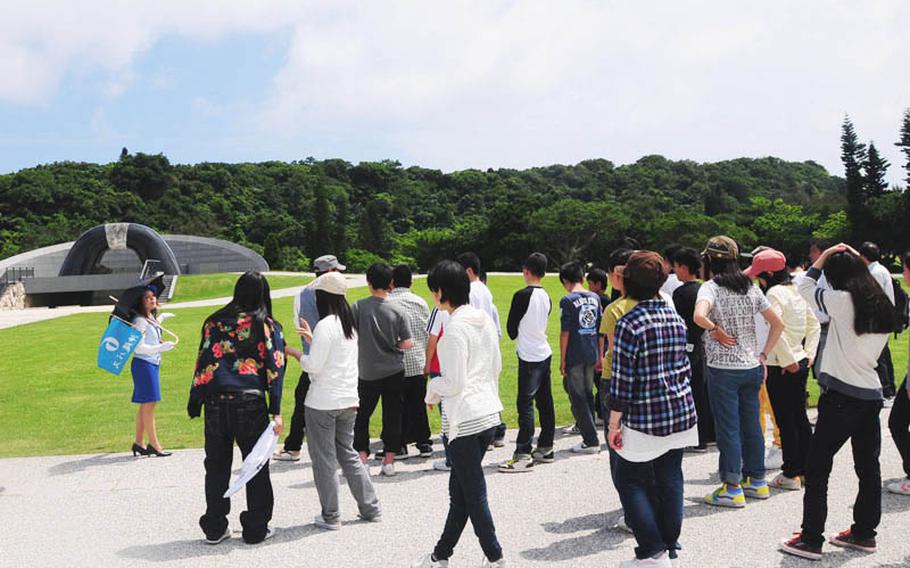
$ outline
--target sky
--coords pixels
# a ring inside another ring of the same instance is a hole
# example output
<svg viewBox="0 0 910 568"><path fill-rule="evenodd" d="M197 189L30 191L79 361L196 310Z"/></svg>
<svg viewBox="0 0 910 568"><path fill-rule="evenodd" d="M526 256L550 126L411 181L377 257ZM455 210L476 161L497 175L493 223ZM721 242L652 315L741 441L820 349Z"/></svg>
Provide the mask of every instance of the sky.
<svg viewBox="0 0 910 568"><path fill-rule="evenodd" d="M524 168L603 157L621 165L651 154L703 162L770 155L793 161L814 160L840 176L839 143L841 121L848 112L863 142L873 141L890 163L889 182L901 181L903 159L895 145L903 111L910 106L910 82L905 54L910 53L910 3L905 0L791 2L698 1L674 2L609 1L322 1L81 1L3 0L0 11L0 173L63 159L104 163L116 160L123 146L132 152L165 153L173 163L226 162L341 158L353 162L388 159L448 171L469 168Z"/></svg>

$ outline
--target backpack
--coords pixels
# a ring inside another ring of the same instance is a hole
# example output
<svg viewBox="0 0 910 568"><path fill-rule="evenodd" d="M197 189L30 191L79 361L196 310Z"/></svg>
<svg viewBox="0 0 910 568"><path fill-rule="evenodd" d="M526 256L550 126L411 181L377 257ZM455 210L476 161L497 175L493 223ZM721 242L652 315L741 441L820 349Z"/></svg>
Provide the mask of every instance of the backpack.
<svg viewBox="0 0 910 568"><path fill-rule="evenodd" d="M892 280L895 302L894 306L895 314L895 333L898 334L902 332L910 326L910 298L900 284L898 280L894 279Z"/></svg>

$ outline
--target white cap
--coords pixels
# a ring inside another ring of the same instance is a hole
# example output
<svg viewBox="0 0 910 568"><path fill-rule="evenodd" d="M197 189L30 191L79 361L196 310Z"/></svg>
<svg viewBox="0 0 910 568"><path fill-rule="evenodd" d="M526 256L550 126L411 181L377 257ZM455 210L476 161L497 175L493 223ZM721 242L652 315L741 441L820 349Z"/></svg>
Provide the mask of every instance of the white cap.
<svg viewBox="0 0 910 568"><path fill-rule="evenodd" d="M347 279L340 272L329 272L320 276L314 281L313 286L314 290L321 290L331 294L344 296L348 287Z"/></svg>

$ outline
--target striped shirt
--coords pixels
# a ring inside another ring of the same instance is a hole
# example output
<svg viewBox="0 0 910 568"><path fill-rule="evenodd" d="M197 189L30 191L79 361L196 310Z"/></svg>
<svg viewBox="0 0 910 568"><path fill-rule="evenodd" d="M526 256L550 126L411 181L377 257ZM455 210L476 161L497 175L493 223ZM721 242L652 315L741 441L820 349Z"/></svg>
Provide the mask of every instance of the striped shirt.
<svg viewBox="0 0 910 568"><path fill-rule="evenodd" d="M458 430L459 438L472 435L478 434L490 428L499 426L501 419L499 413L494 413L489 415L476 418L460 424ZM446 407L444 403L440 403L442 410L442 432L448 437L451 433Z"/></svg>

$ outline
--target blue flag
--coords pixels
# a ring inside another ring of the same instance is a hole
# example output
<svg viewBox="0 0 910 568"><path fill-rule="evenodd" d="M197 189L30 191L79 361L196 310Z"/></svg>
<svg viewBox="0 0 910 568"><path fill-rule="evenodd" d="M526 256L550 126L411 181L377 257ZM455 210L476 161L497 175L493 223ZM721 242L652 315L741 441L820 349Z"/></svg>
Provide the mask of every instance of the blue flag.
<svg viewBox="0 0 910 568"><path fill-rule="evenodd" d="M110 323L104 333L99 345L97 361L98 367L116 375L120 374L125 364L135 349L142 336L140 332L130 325L115 317L111 319Z"/></svg>

